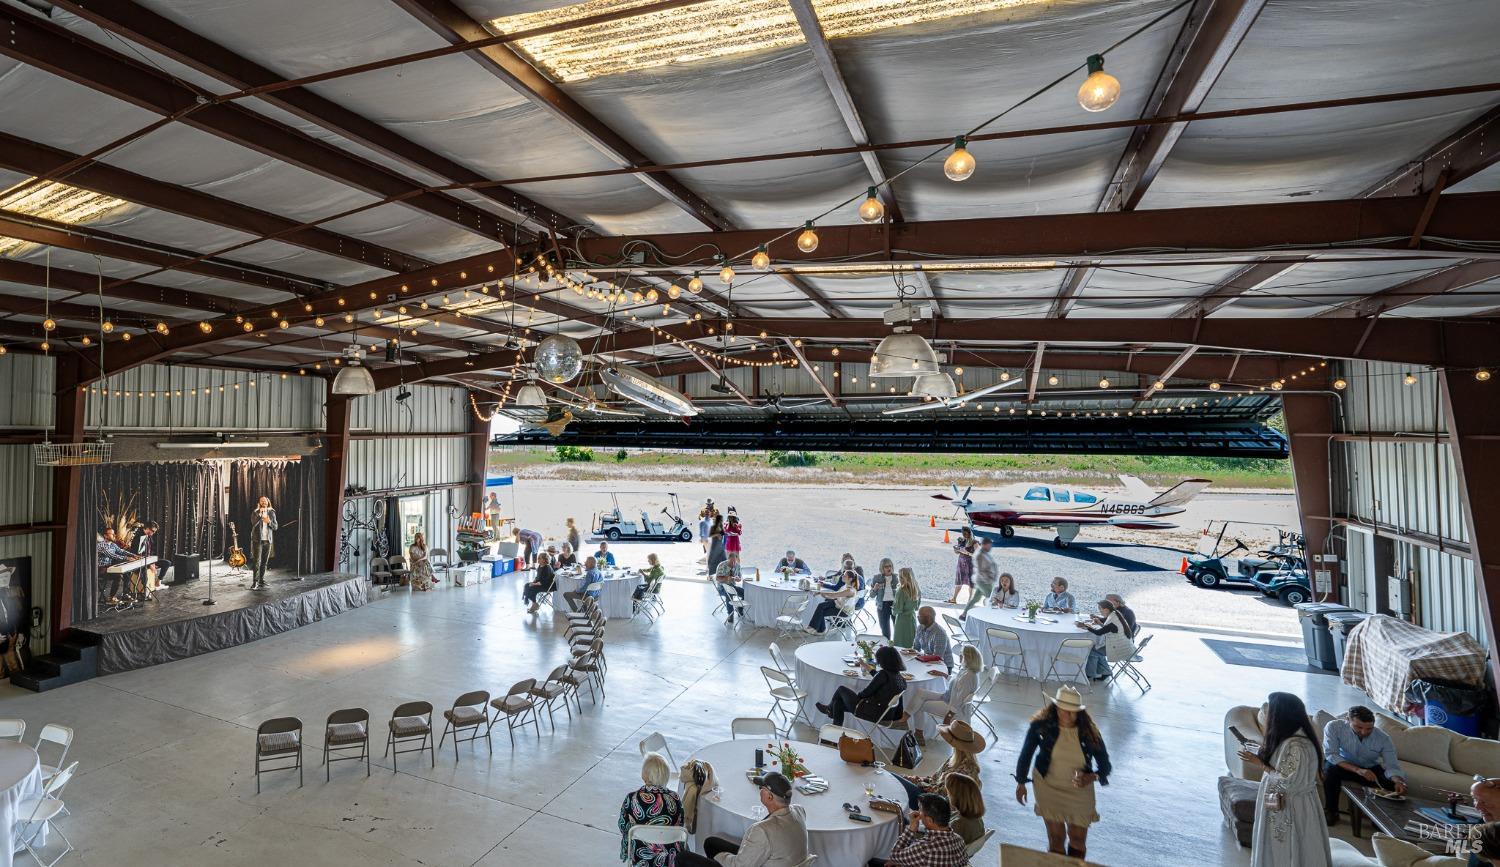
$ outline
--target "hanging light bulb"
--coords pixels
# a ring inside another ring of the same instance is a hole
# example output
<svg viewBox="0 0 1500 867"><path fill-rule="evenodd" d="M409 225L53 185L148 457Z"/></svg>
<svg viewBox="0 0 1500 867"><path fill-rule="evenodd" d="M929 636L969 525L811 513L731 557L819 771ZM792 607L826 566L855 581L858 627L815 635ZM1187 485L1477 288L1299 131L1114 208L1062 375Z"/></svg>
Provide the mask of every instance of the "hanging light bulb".
<svg viewBox="0 0 1500 867"><path fill-rule="evenodd" d="M1078 91L1078 100L1081 107L1090 112L1099 112L1110 108L1117 100L1120 94L1120 82L1113 76L1104 71L1104 61L1102 55L1095 54L1087 57L1087 66L1089 74Z"/></svg>
<svg viewBox="0 0 1500 867"><path fill-rule="evenodd" d="M1283 388L1284 384L1282 380L1276 380L1271 383L1272 390L1280 390Z"/></svg>
<svg viewBox="0 0 1500 867"><path fill-rule="evenodd" d="M284 329L289 328L289 320L284 319L279 322L279 328Z"/></svg>
<svg viewBox="0 0 1500 867"><path fill-rule="evenodd" d="M1212 381L1209 385L1209 389L1216 391L1220 390L1221 384L1217 381Z"/></svg>
<svg viewBox="0 0 1500 867"><path fill-rule="evenodd" d="M158 322L155 326L155 331L160 334L165 335L169 334L169 328L165 322Z"/></svg>
<svg viewBox="0 0 1500 867"><path fill-rule="evenodd" d="M1109 378L1101 378L1098 383L1098 387L1101 389L1109 389L1111 384Z"/></svg>
<svg viewBox="0 0 1500 867"><path fill-rule="evenodd" d="M325 324L325 319L320 316L314 318L314 322L315 326L319 327L323 327Z"/></svg>
<svg viewBox="0 0 1500 867"><path fill-rule="evenodd" d="M200 331L205 334L208 334L212 332L212 324L206 321L199 322Z"/></svg>
<svg viewBox="0 0 1500 867"><path fill-rule="evenodd" d="M695 273L690 279L687 287L689 292L695 294L699 293L702 289L703 285L701 278Z"/></svg>
<svg viewBox="0 0 1500 867"><path fill-rule="evenodd" d="M674 283L669 286L667 292L668 296L671 300L675 300L679 299L682 291L680 287Z"/></svg>
<svg viewBox="0 0 1500 867"><path fill-rule="evenodd" d="M1049 375L1048 380L1047 379L1048 384L1054 386L1058 384L1059 380L1056 375Z"/></svg>
<svg viewBox="0 0 1500 867"><path fill-rule="evenodd" d="M1347 381L1341 377L1334 379L1333 384L1334 389L1342 391L1347 387Z"/></svg>
<svg viewBox="0 0 1500 867"><path fill-rule="evenodd" d="M1474 377L1477 381L1486 382L1491 379L1491 371L1485 368L1479 368L1474 372Z"/></svg>
<svg viewBox="0 0 1500 867"><path fill-rule="evenodd" d="M87 335L83 335L81 341L83 346L91 346L92 342L91 338Z"/></svg>
<svg viewBox="0 0 1500 867"><path fill-rule="evenodd" d="M1161 380L1155 380L1152 385L1152 391L1159 391L1165 389L1165 383Z"/></svg>
<svg viewBox="0 0 1500 867"><path fill-rule="evenodd" d="M40 345L40 349L45 352L50 350L50 344L47 340L43 340Z"/></svg>
<svg viewBox="0 0 1500 867"><path fill-rule="evenodd" d="M770 258L763 244L756 251L752 257L751 264L755 270L764 271L768 270L770 266Z"/></svg>
<svg viewBox="0 0 1500 867"><path fill-rule="evenodd" d="M730 265L726 263L719 273L719 277L722 283L729 286L734 281L735 273Z"/></svg>
<svg viewBox="0 0 1500 867"><path fill-rule="evenodd" d="M1403 377L1403 382L1408 386L1416 384L1417 378L1412 372L1406 372Z"/></svg>
<svg viewBox="0 0 1500 867"><path fill-rule="evenodd" d="M860 205L858 212L861 220L866 223L878 223L885 215L885 206L877 195L876 187L872 186L868 188L866 200Z"/></svg>
<svg viewBox="0 0 1500 867"><path fill-rule="evenodd" d="M126 331L127 332L122 332L121 339L128 342L132 336L130 332Z"/></svg>
<svg viewBox="0 0 1500 867"><path fill-rule="evenodd" d="M112 321L106 319L101 324L101 331L106 334L113 332L114 328Z"/></svg>
<svg viewBox="0 0 1500 867"><path fill-rule="evenodd" d="M1000 374L1000 378L1002 382L1009 381L1011 377L1010 373L1007 371L1002 371Z"/></svg>
<svg viewBox="0 0 1500 867"><path fill-rule="evenodd" d="M966 136L957 136L954 140L954 151L948 156L943 165L944 172L948 179L955 182L960 182L969 178L974 172L977 166L976 162L966 148Z"/></svg>
<svg viewBox="0 0 1500 867"><path fill-rule="evenodd" d="M243 330L248 333L253 331L254 327L252 322L247 321L242 324Z"/></svg>
<svg viewBox="0 0 1500 867"><path fill-rule="evenodd" d="M43 320L42 326L45 331L50 332L56 329L57 323L51 318L49 317Z"/></svg>
<svg viewBox="0 0 1500 867"><path fill-rule="evenodd" d="M809 254L817 250L819 239L812 221L807 221L804 225L804 229L798 236L795 243L801 252Z"/></svg>

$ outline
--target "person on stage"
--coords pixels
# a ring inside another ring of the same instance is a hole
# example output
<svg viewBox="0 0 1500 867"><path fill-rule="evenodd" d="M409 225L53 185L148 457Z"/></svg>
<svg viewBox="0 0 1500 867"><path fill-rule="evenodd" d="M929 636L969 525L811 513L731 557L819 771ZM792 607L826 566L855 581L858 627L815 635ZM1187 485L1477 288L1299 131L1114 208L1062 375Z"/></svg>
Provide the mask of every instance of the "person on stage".
<svg viewBox="0 0 1500 867"><path fill-rule="evenodd" d="M275 511L268 497L261 496L253 513L255 518L251 541L251 562L253 566L253 579L251 589L266 589L265 572L269 561L274 555L274 533L279 527Z"/></svg>
<svg viewBox="0 0 1500 867"><path fill-rule="evenodd" d="M136 535L133 546L136 557L140 558L154 555L154 537L160 528L158 522L150 521L140 527ZM165 582L167 573L171 568L171 563L163 560L152 566L146 567L148 578L146 582L146 588L148 593L157 589ZM149 576L154 575L154 586Z"/></svg>
<svg viewBox="0 0 1500 867"><path fill-rule="evenodd" d="M103 599L111 606L120 604L120 593L124 576L118 573L110 573L105 570L109 567L129 561L132 557L130 553L119 545L113 527L106 527L102 533L102 539L96 543L96 560L100 578L103 583Z"/></svg>

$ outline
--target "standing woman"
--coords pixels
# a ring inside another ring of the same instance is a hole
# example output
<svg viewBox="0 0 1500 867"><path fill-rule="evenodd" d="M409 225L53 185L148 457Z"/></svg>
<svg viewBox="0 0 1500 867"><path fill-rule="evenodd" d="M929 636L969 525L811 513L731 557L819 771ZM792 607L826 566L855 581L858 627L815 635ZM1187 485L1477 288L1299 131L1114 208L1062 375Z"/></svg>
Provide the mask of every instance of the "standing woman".
<svg viewBox="0 0 1500 867"><path fill-rule="evenodd" d="M575 552L581 550L581 534L577 526L574 518L570 517L566 519L566 538L568 547Z"/></svg>
<svg viewBox="0 0 1500 867"><path fill-rule="evenodd" d="M961 531L960 540L952 547L957 556L953 593L947 604L957 604L958 596L961 587L969 587L972 596L974 557L976 547L973 534L969 526L964 526Z"/></svg>
<svg viewBox="0 0 1500 867"><path fill-rule="evenodd" d="M416 532L408 549L409 572L411 584L414 590L426 591L431 589L431 584L436 582L434 574L429 561L429 552L426 544L424 532Z"/></svg>
<svg viewBox="0 0 1500 867"><path fill-rule="evenodd" d="M902 567L900 571L893 606L893 633L892 644L909 649L913 644L916 628L916 614L921 602L921 592L910 567Z"/></svg>
<svg viewBox="0 0 1500 867"><path fill-rule="evenodd" d="M882 558L879 563L878 572L871 582L869 592L870 598L875 601L881 633L887 640L891 639L891 622L898 581L893 562L890 558Z"/></svg>
<svg viewBox="0 0 1500 867"><path fill-rule="evenodd" d="M1326 818L1323 812L1318 789L1323 759L1317 736L1308 719L1307 711L1301 699L1291 693L1275 692L1268 696L1264 742L1258 752L1240 751L1238 756L1248 764L1265 770L1260 783L1253 826L1252 867L1326 867L1332 862Z"/></svg>
<svg viewBox="0 0 1500 867"><path fill-rule="evenodd" d="M726 559L724 525L722 516L716 512L713 517L708 538L707 571L708 575L712 577L720 564Z"/></svg>
<svg viewBox="0 0 1500 867"><path fill-rule="evenodd" d="M743 528L737 515L731 512L724 527L724 550L726 558L730 554L741 554L741 547Z"/></svg>
<svg viewBox="0 0 1500 867"><path fill-rule="evenodd" d="M1099 819L1095 806L1095 781L1106 786L1112 768L1100 732L1083 705L1079 691L1064 685L1049 702L1031 719L1016 767L1016 798L1023 806L1026 802L1028 781L1034 783L1036 799L1034 810L1045 822L1050 852L1085 860L1088 826ZM1033 767L1034 758L1035 777L1027 774Z"/></svg>
<svg viewBox="0 0 1500 867"><path fill-rule="evenodd" d="M268 497L261 496L253 513L255 517L251 546L251 561L253 565L253 581L250 589L266 589L265 572L270 559L275 558L274 533L279 527L274 509Z"/></svg>

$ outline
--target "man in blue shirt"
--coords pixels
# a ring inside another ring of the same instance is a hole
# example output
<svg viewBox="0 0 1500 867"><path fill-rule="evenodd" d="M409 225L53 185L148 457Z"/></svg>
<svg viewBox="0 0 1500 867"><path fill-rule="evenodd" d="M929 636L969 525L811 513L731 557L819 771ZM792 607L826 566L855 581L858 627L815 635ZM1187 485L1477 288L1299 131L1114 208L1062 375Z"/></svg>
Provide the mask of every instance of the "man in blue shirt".
<svg viewBox="0 0 1500 867"><path fill-rule="evenodd" d="M607 567L614 567L616 563L614 555L608 550L607 542L601 542L598 550L593 558L600 569Z"/></svg>
<svg viewBox="0 0 1500 867"><path fill-rule="evenodd" d="M1059 576L1053 578L1049 593L1043 600L1043 610L1050 613L1072 613L1076 606L1074 597L1068 590L1069 585L1066 579Z"/></svg>
<svg viewBox="0 0 1500 867"><path fill-rule="evenodd" d="M1399 763L1393 741L1387 733L1375 728L1373 711L1363 706L1354 706L1349 709L1343 718L1334 719L1326 725L1323 735L1323 751L1326 764L1324 780L1325 812L1329 826L1337 825L1339 815L1340 786L1345 782L1365 786L1374 786L1403 795L1407 789L1405 775Z"/></svg>
<svg viewBox="0 0 1500 867"><path fill-rule="evenodd" d="M119 545L113 528L106 528L102 534L102 539L96 542L96 561L105 601L112 605L118 603L124 577L122 574L106 572L107 567L114 566L132 559L132 554Z"/></svg>
<svg viewBox="0 0 1500 867"><path fill-rule="evenodd" d="M946 669L951 672L953 665L953 657L949 635L945 629L936 623L936 611L930 606L922 606L917 613L918 628L914 634L912 648L921 655L941 657Z"/></svg>

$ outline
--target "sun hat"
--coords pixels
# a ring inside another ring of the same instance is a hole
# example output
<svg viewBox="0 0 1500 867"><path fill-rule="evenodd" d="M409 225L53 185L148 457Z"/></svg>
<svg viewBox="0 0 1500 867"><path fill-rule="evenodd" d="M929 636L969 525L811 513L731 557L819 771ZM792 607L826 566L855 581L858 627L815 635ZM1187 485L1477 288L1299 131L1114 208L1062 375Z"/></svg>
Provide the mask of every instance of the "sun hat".
<svg viewBox="0 0 1500 867"><path fill-rule="evenodd" d="M1086 706L1082 702L1081 694L1074 688L1070 686L1062 686L1052 698L1052 700L1060 710L1064 710L1076 712L1085 710Z"/></svg>
<svg viewBox="0 0 1500 867"><path fill-rule="evenodd" d="M983 752L987 746L983 736L974 731L968 723L962 720L955 720L952 724L938 726L938 733L948 744L956 749L975 754Z"/></svg>

